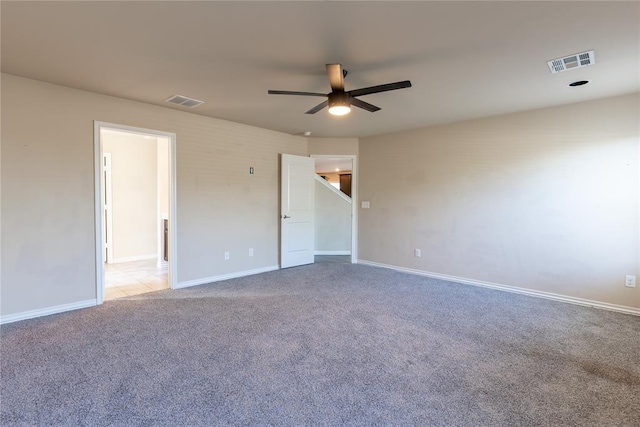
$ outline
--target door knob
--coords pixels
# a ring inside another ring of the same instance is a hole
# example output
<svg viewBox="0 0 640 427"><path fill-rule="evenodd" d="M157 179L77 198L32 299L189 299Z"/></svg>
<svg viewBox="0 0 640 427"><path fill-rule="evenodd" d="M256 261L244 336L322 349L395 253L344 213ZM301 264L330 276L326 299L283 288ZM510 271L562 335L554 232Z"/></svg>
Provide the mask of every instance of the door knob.
<svg viewBox="0 0 640 427"><path fill-rule="evenodd" d="M291 217L287 215L283 215L282 218L285 219L291 218Z"/></svg>

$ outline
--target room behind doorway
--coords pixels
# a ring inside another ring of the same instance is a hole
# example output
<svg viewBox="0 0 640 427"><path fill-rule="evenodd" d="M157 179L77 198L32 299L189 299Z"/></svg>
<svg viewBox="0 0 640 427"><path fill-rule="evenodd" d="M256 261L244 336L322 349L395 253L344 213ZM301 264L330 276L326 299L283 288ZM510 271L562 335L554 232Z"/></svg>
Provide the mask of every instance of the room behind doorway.
<svg viewBox="0 0 640 427"><path fill-rule="evenodd" d="M103 276L100 285L103 299L108 300L171 288L169 261L169 240L171 204L171 138L166 135L101 126L99 132L102 162L101 179L101 224L102 248L99 263L102 267Z"/></svg>

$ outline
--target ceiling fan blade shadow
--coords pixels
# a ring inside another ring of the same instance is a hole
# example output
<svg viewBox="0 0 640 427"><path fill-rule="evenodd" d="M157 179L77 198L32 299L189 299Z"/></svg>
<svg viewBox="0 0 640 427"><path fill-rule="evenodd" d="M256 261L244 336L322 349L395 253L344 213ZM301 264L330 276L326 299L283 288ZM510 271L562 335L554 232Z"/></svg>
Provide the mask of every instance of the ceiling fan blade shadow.
<svg viewBox="0 0 640 427"><path fill-rule="evenodd" d="M353 97L360 96L399 89L408 88L412 86L411 82L408 80L404 81L386 84L364 88L354 90L346 92Z"/></svg>
<svg viewBox="0 0 640 427"><path fill-rule="evenodd" d="M380 110L381 108L374 105L353 97L352 97L350 101L352 105L368 111L371 112L375 112Z"/></svg>
<svg viewBox="0 0 640 427"><path fill-rule="evenodd" d="M344 91L344 75L343 70L341 64L326 64L327 73L332 90L333 91Z"/></svg>
<svg viewBox="0 0 640 427"><path fill-rule="evenodd" d="M268 94L285 95L290 95L311 96L319 96L326 97L327 95L328 94L309 92L290 91L272 90L268 90Z"/></svg>
<svg viewBox="0 0 640 427"><path fill-rule="evenodd" d="M326 107L327 107L328 103L328 100L317 105L311 109L305 112L305 114L314 114Z"/></svg>

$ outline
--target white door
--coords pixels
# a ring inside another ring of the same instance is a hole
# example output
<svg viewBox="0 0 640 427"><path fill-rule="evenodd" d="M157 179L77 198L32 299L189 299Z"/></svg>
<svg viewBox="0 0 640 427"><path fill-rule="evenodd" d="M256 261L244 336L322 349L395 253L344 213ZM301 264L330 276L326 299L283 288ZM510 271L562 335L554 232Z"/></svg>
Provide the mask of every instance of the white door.
<svg viewBox="0 0 640 427"><path fill-rule="evenodd" d="M102 231L103 235L104 249L104 261L110 264L113 258L112 229L112 186L111 153L103 153L103 190L103 218L104 222Z"/></svg>
<svg viewBox="0 0 640 427"><path fill-rule="evenodd" d="M313 158L282 154L281 161L281 268L285 268L314 263L314 218L315 162Z"/></svg>

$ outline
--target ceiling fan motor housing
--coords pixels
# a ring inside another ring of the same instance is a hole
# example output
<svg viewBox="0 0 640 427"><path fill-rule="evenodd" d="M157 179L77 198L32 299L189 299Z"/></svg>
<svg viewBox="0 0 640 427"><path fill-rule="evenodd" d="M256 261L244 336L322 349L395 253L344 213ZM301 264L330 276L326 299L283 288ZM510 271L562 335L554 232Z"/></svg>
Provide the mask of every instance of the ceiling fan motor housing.
<svg viewBox="0 0 640 427"><path fill-rule="evenodd" d="M334 91L328 95L328 104L329 108L336 106L350 107L351 103L351 97L348 93L341 91Z"/></svg>

